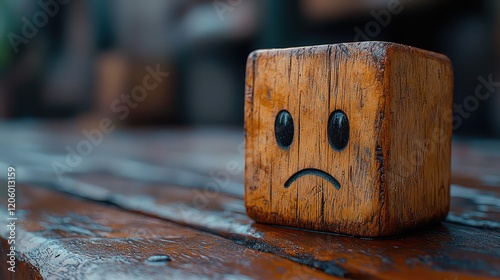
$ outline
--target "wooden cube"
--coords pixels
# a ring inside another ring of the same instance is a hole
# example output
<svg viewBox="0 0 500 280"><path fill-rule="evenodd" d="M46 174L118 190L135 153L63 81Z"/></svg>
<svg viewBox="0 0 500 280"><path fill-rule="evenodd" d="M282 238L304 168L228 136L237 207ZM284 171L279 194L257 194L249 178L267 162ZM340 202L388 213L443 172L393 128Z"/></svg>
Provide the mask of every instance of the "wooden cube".
<svg viewBox="0 0 500 280"><path fill-rule="evenodd" d="M452 87L453 75L450 61L446 56L399 44L383 42L364 42L286 49L261 50L252 53L248 58L245 100L245 202L248 215L258 222L340 233L366 237L391 236L400 234L405 231L438 223L445 218L449 209L450 159L452 124Z"/></svg>

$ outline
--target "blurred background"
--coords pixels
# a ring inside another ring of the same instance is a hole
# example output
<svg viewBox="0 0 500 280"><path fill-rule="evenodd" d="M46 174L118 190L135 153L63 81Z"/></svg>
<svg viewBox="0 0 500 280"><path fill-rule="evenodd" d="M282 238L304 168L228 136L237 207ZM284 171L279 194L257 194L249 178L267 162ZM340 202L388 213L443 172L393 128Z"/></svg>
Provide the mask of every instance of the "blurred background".
<svg viewBox="0 0 500 280"><path fill-rule="evenodd" d="M453 62L455 74L455 134L466 136L500 137L500 1L490 0L475 1L389 0L272 0L85 0L0 0L0 119L44 119L83 122L92 122L106 116L125 126L173 125L182 126L203 126L214 125L243 126L243 100L246 56L254 49L298 46L372 40L392 41L446 54ZM170 74L146 93L148 97L136 102L124 99L123 95L130 96L134 87L143 85L145 76L154 68ZM128 114L123 111L120 106L129 106Z"/></svg>

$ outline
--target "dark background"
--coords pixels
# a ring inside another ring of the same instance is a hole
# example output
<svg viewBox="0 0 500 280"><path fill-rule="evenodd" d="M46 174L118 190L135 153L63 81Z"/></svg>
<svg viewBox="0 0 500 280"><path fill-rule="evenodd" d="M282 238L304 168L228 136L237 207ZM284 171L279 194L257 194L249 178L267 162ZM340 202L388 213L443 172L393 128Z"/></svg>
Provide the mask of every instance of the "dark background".
<svg viewBox="0 0 500 280"><path fill-rule="evenodd" d="M124 126L141 125L177 125L181 126L218 125L241 126L243 122L243 96L246 57L254 49L351 42L360 39L392 41L446 54L453 61L455 76L455 104L459 105L474 96L476 87L481 84L479 77L500 82L500 1L365 0L354 1L328 0L218 0L214 1L192 0L128 0L48 1L0 1L0 119L51 120L92 123L105 116L117 118L110 109L112 102L141 82L146 73L145 67L158 65L171 75L155 89L120 123ZM500 137L500 106L499 87L495 87L491 95L460 117L461 123L455 123L454 135L489 137ZM26 25L35 24L36 31L25 36ZM387 5L397 5L401 12L391 13ZM14 35L25 38L21 41L12 40ZM365 36L359 36L358 30L364 31Z"/></svg>

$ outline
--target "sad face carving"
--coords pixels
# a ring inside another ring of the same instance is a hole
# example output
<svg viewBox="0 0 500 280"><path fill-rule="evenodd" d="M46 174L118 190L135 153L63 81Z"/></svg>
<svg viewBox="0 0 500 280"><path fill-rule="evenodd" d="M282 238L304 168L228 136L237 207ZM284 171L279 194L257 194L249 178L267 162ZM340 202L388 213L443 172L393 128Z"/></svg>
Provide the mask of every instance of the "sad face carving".
<svg viewBox="0 0 500 280"><path fill-rule="evenodd" d="M344 233L363 236L379 236L401 231L409 223L404 219L414 219L409 224L417 224L419 194L415 192L411 197L405 197L405 191L410 188L434 194L438 185L447 185L446 176L432 175L437 181L420 186L417 177L427 175L419 166L402 166L400 159L404 152L413 148L415 139L426 140L428 129L445 125L429 121L415 122L415 116L407 116L409 105L418 104L418 111L431 110L437 114L443 114L439 102L446 105L451 91L447 86L437 86L429 92L439 91L447 93L434 100L411 100L412 96L425 96L427 83L440 84L438 80L433 81L432 73L411 73L412 70L399 71L394 78L389 78L395 67L408 67L405 63L388 66L390 56L400 48L386 43L375 43L371 42L253 52L248 61L245 106L245 202L248 215L259 222ZM446 61L436 60L431 62L441 74L449 71ZM446 203L435 200L424 206L440 208L438 218L442 217ZM447 158L446 154L430 155L425 162L434 164L438 157ZM404 85L401 89L390 84L387 79L395 80ZM413 86L406 78L417 82L421 77L423 82ZM416 56L424 62L428 62L428 57ZM405 203L405 207L399 207L397 203ZM391 223L398 225L393 229ZM401 125L407 128L397 128Z"/></svg>
<svg viewBox="0 0 500 280"><path fill-rule="evenodd" d="M340 110L336 110L329 117L327 129L328 140L332 148L337 151L342 151L347 145L349 137L349 123L346 114ZM289 112L285 110L281 110L277 115L275 123L275 133L277 144L284 149L288 149L292 143L295 130L293 118ZM333 187L340 189L340 184L334 177L322 170L314 168L308 168L301 170L294 174L285 182L284 187L287 188L296 180L301 177L308 175L319 176L325 179L332 184Z"/></svg>

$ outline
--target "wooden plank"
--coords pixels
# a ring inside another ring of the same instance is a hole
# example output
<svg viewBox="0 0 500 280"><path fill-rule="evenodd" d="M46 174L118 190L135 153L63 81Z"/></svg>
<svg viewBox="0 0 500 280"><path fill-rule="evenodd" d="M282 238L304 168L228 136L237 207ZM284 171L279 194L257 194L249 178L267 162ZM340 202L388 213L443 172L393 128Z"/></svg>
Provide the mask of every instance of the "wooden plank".
<svg viewBox="0 0 500 280"><path fill-rule="evenodd" d="M242 199L220 193L213 193L208 190L187 189L168 185L152 185L104 175L79 177L81 184L75 186L79 195L92 197L97 200L102 193L101 199L114 203L126 209L145 213L203 230L228 238L252 248L273 253L316 268L337 276L360 278L375 277L379 279L410 278L418 279L429 278L467 279L471 277L500 277L500 230L485 230L448 223L430 229L389 240L379 240L365 239L258 224L247 217ZM86 186L91 186L102 191L85 193ZM65 191L72 191L70 187Z"/></svg>
<svg viewBox="0 0 500 280"><path fill-rule="evenodd" d="M110 143L105 141L92 155L85 158L80 169L76 168L73 174L95 172L102 170L125 177L107 176L96 178L81 178L75 181L70 176L61 184L55 177L49 163L65 156L64 145L73 145L80 137L65 138L66 126L50 130L40 126L3 125L0 130L7 131L16 139L24 140L14 142L2 137L0 147L2 155L1 161L19 165L19 180L36 181L46 178L46 182L63 190L93 199L111 201L125 208L137 210L219 234L260 250L266 250L321 269L336 275L357 275L361 278L373 278L373 273L380 273L380 278L390 279L395 274L407 278L406 272L417 279L417 272L428 269L433 276L447 274L449 279L460 278L465 275L498 277L499 226L498 207L488 204L485 220L496 222L490 230L476 229L485 226L476 224L480 217L476 215L445 223L433 235L432 231L419 237L417 232L413 238L399 241L407 245L400 251L401 261L396 254L399 247L392 249L382 241L368 241L333 235L255 224L246 217L242 199L238 197L212 193L207 184L215 181L207 175L202 183L191 189L173 188L161 183L147 183L153 181L148 176L150 168L161 171L165 163L173 164L166 145L181 149L174 159L184 158L183 164L188 167L190 160L199 167L198 172L203 173L226 171L226 164L230 161L242 162L242 155L237 152L242 139L241 132L213 131L208 130L204 132L180 131L170 132L142 131L136 134L109 135ZM456 194L455 186L486 191L489 196L500 199L500 183L498 179L499 161L499 142L471 144L471 141L456 141L453 147L451 203L450 214L467 214L464 207L482 208L485 202L475 198L475 193L467 191ZM223 192L229 189L236 194L242 191L242 174L233 173L229 178L231 184L217 190ZM217 160L212 167L209 158L218 158L218 153L224 154L223 160ZM206 205L203 201L205 189L210 193L210 202ZM172 182L171 178L161 177L155 182ZM119 161L143 163L119 165ZM192 147L207 144L208 150ZM190 149L203 150L199 156ZM472 225L475 227L462 227L455 223ZM215 141L224 144L220 146L209 144ZM143 159L132 155L148 154ZM133 142L134 148L133 152L128 148ZM337 254L348 258L341 257L335 262ZM200 137L195 140L189 140L193 136ZM148 203L147 207L141 206L142 202ZM114 161L102 161L107 157ZM204 143L205 136L211 140ZM418 250L431 253L420 254ZM387 265L382 262L390 258Z"/></svg>
<svg viewBox="0 0 500 280"><path fill-rule="evenodd" d="M500 187L500 141L496 140L476 140L470 139L468 140L455 141L453 146L452 163L452 177L453 183L460 185L466 185L470 187L490 186L491 187Z"/></svg>
<svg viewBox="0 0 500 280"><path fill-rule="evenodd" d="M154 218L128 212L119 209L69 197L63 194L32 186L17 185L17 207L18 221L16 227L17 270L15 274L9 272L4 264L0 269L0 279L198 279L202 278L223 279L267 279L285 277L328 279L336 278L321 272L271 254L249 249L223 238ZM0 231L1 249L0 262L6 263L8 229L3 226ZM2 205L0 212L3 218L7 217L4 202L6 198L3 192L0 197Z"/></svg>
<svg viewBox="0 0 500 280"><path fill-rule="evenodd" d="M452 197L450 211L447 217L447 221L479 228L486 228L500 230L500 187L482 187L472 188L459 185L452 185L451 193Z"/></svg>
<svg viewBox="0 0 500 280"><path fill-rule="evenodd" d="M66 175L84 173L107 172L141 182L160 182L193 187L202 189L215 180L212 175L224 173L228 179L218 191L239 195L243 194L242 173L243 160L241 147L242 139L241 132L224 130L171 130L165 131L142 130L136 133L123 132L107 135L101 146L95 147L94 153L84 158L81 163ZM455 186L478 189L481 196L490 196L498 199L500 190L500 141L461 140L453 142L452 157L452 181L451 206L448 220L455 223L500 229L498 215L499 211L497 203L485 205L475 203L474 191L456 192ZM78 131L64 126L34 125L16 125L1 123L0 130L9 132L12 137L24 141L10 141L6 138L0 139L0 149L4 163L16 163L24 175L19 178L29 182L46 182L52 184L58 183L50 162L65 162L65 145L74 146L79 139ZM226 169L229 163L241 169L229 174ZM127 149L128 145L134 145L134 150ZM474 215L464 211L468 207ZM142 141L146 141L149 145L141 145ZM174 162L180 162L181 169ZM140 160L136 155L144 155ZM71 184L70 180L64 184ZM183 169L190 166L194 168Z"/></svg>
<svg viewBox="0 0 500 280"><path fill-rule="evenodd" d="M226 193L243 194L243 189L239 188L243 180L243 134L241 130L221 129L173 130L160 131L152 130L118 131L114 133L104 135L102 141L97 145L93 145L90 154L79 154L77 148L80 142L85 144L88 140L82 132L72 127L51 125L42 123L37 126L25 125L16 126L9 123L0 123L0 131L9 131L10 139L24 139L20 141L9 141L5 138L0 139L0 152L3 156L0 161L6 164L15 163L19 168L30 167L37 173L30 172L24 175L23 180L48 181L64 180L67 175L85 173L100 173L105 172L140 181L163 182L189 187L199 187L213 180L219 171L228 169L228 165L239 170L237 175L232 171L230 180L224 188ZM33 178L28 178L33 174Z"/></svg>
<svg viewBox="0 0 500 280"><path fill-rule="evenodd" d="M489 228L500 230L500 142L488 140L455 141L453 148L452 165L453 169L452 180L453 185L451 191L452 199L450 212L447 217L448 221L476 227Z"/></svg>

